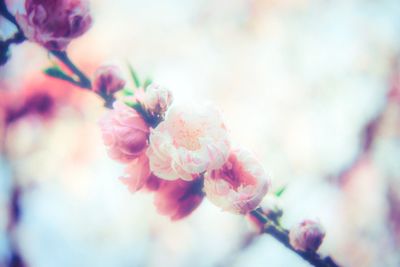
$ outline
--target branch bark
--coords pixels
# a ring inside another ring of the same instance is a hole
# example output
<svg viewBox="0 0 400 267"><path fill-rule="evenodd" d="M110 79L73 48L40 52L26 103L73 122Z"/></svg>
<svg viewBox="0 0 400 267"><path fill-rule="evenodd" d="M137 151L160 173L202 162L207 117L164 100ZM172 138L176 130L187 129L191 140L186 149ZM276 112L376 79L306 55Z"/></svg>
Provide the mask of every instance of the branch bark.
<svg viewBox="0 0 400 267"><path fill-rule="evenodd" d="M299 251L292 247L289 241L289 231L285 229L278 225L268 218L258 210L253 210L250 214L255 218L262 224L264 225L263 229L263 233L269 234L283 245L298 255L313 266L320 267L340 267L330 256L324 257L320 255L316 252L307 252Z"/></svg>

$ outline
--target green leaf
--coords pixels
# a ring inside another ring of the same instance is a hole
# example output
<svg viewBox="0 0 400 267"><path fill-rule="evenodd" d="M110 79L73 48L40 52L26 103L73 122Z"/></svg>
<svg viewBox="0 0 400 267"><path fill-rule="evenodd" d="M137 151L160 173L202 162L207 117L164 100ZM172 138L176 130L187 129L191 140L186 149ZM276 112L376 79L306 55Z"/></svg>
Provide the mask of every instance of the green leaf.
<svg viewBox="0 0 400 267"><path fill-rule="evenodd" d="M134 94L133 90L132 90L129 88L124 88L122 91L125 96L133 96Z"/></svg>
<svg viewBox="0 0 400 267"><path fill-rule="evenodd" d="M280 197L284 192L286 190L286 186L282 186L282 187L275 191L274 193L276 197Z"/></svg>
<svg viewBox="0 0 400 267"><path fill-rule="evenodd" d="M144 89L145 89L154 81L150 78L147 78L144 83Z"/></svg>
<svg viewBox="0 0 400 267"><path fill-rule="evenodd" d="M63 72L59 66L55 65L56 66L50 67L44 70L44 73L49 76L67 81L68 81L75 84L76 82L73 78L69 76L64 72Z"/></svg>
<svg viewBox="0 0 400 267"><path fill-rule="evenodd" d="M140 80L136 72L133 68L131 64L128 63L128 67L133 80L136 87L136 88L140 88L141 85Z"/></svg>

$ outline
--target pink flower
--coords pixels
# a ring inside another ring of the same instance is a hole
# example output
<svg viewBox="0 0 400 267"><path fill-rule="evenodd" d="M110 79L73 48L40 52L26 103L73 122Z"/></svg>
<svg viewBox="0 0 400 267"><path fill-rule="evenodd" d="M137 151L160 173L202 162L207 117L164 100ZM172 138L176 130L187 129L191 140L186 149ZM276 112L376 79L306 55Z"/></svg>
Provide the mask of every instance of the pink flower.
<svg viewBox="0 0 400 267"><path fill-rule="evenodd" d="M297 250L304 251L310 251L314 252L317 251L323 240L325 236L325 232L320 223L310 220L306 220L292 228L289 233L290 244Z"/></svg>
<svg viewBox="0 0 400 267"><path fill-rule="evenodd" d="M91 27L92 19L89 10L88 2L85 0L25 0L25 14L16 13L16 17L17 21L23 31L25 36L31 41L38 43L50 50L65 50L71 40L84 34Z"/></svg>
<svg viewBox="0 0 400 267"><path fill-rule="evenodd" d="M201 178L190 182L181 180L172 181L160 180L159 178L158 186L156 186L156 190L154 198L154 203L159 213L166 216L170 217L171 220L178 220L183 218L191 214L201 203L203 199L204 195L202 192L202 183Z"/></svg>
<svg viewBox="0 0 400 267"><path fill-rule="evenodd" d="M147 152L150 162L150 170L157 176L163 179L170 180L182 179L190 181L196 178L205 171L216 169L222 166L228 157L230 146L227 131L224 125L220 114L216 109L209 106L196 107L196 106L189 107L172 107L167 114L166 119L150 132L150 145Z"/></svg>
<svg viewBox="0 0 400 267"><path fill-rule="evenodd" d="M138 112L134 109L127 106L121 102L114 102L114 109L108 112L104 118L103 117L99 124L102 131L103 140L105 144L109 149L109 153L110 157L121 162L128 163L142 155L147 147L148 143L149 127Z"/></svg>
<svg viewBox="0 0 400 267"><path fill-rule="evenodd" d="M245 214L256 208L260 203L267 192L269 187L269 181L265 172L260 164L249 152L239 149L241 150L233 150L230 154L228 159L224 165L219 169L206 172L204 184L204 190L208 199L216 205L220 207L224 210L229 211L234 213Z"/></svg>
<svg viewBox="0 0 400 267"><path fill-rule="evenodd" d="M162 215L168 216L171 220L179 220L191 214L200 204L203 199L204 195L202 191L202 180L199 179L189 182L181 180L169 181L164 180L157 177L150 172L147 155L143 154L142 155L130 163L125 170L125 176L120 178L123 183L128 187L131 192L135 192L139 190L146 190L154 193L154 203L159 213Z"/></svg>
<svg viewBox="0 0 400 267"><path fill-rule="evenodd" d="M119 178L129 189L132 193L137 191L143 188L146 184L151 174L149 166L149 162L147 157L144 152L137 158L130 162L127 166L125 170L125 175Z"/></svg>
<svg viewBox="0 0 400 267"><path fill-rule="evenodd" d="M121 71L118 67L111 65L105 65L107 66L102 66L97 69L94 75L94 86L93 90L99 94L111 95L120 90L124 88L126 82L123 77Z"/></svg>
<svg viewBox="0 0 400 267"><path fill-rule="evenodd" d="M173 99L172 92L166 88L152 82L146 89L138 99L148 113L152 116L163 116L172 103Z"/></svg>

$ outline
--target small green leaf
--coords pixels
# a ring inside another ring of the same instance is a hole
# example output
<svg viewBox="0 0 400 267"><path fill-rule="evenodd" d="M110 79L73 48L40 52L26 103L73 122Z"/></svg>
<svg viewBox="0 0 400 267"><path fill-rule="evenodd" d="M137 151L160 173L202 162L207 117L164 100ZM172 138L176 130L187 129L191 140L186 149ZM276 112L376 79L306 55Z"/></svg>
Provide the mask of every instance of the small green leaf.
<svg viewBox="0 0 400 267"><path fill-rule="evenodd" d="M133 96L134 94L133 90L132 90L129 88L124 88L122 91L125 96Z"/></svg>
<svg viewBox="0 0 400 267"><path fill-rule="evenodd" d="M144 89L145 89L153 82L151 78L147 78L144 83Z"/></svg>
<svg viewBox="0 0 400 267"><path fill-rule="evenodd" d="M65 73L63 72L59 66L55 65L56 66L50 67L44 70L44 73L49 76L60 79L74 83L76 83L76 82L73 78L69 76Z"/></svg>
<svg viewBox="0 0 400 267"><path fill-rule="evenodd" d="M136 72L133 68L131 64L128 63L128 67L133 80L136 87L136 88L140 88L141 85L140 80Z"/></svg>
<svg viewBox="0 0 400 267"><path fill-rule="evenodd" d="M276 197L280 197L284 192L286 190L286 186L282 186L282 187L275 191L274 193Z"/></svg>

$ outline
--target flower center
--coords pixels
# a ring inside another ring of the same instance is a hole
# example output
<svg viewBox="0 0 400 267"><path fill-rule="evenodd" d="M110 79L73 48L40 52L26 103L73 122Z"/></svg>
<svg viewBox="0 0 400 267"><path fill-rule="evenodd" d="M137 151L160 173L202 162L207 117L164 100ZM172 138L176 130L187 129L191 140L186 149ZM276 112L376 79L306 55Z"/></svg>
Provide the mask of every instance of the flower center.
<svg viewBox="0 0 400 267"><path fill-rule="evenodd" d="M179 123L180 125L175 129L174 140L174 145L177 147L183 147L187 149L192 151L200 149L201 147L199 140L200 136L204 134L202 129L200 128L196 128L188 126L185 121L180 121Z"/></svg>

